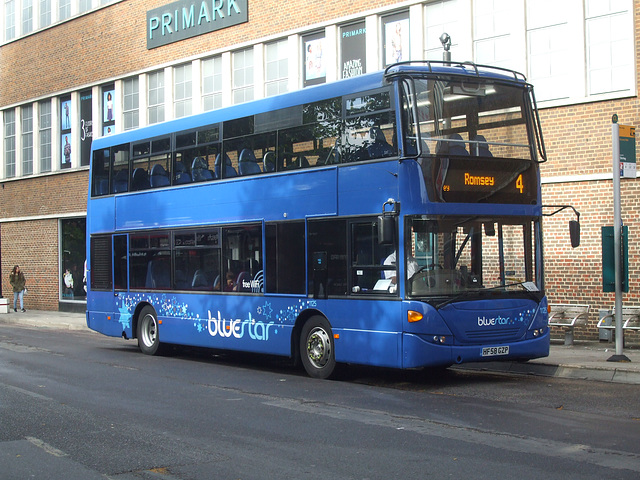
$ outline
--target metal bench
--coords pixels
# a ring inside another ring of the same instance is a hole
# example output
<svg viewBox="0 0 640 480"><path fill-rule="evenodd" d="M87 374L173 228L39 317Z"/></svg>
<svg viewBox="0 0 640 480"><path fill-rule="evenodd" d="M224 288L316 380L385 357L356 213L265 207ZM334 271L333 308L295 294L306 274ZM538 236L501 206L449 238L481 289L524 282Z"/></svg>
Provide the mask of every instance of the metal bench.
<svg viewBox="0 0 640 480"><path fill-rule="evenodd" d="M572 345L574 338L574 329L577 324L586 325L590 308L590 305L578 304L550 304L549 326L561 327L565 328L565 345Z"/></svg>
<svg viewBox="0 0 640 480"><path fill-rule="evenodd" d="M632 330L640 330L640 306L623 306L621 315L623 324L621 328ZM611 313L604 316L600 319L597 325L598 328L609 329L615 329L615 309L611 309ZM605 324L607 319L611 319L611 324Z"/></svg>

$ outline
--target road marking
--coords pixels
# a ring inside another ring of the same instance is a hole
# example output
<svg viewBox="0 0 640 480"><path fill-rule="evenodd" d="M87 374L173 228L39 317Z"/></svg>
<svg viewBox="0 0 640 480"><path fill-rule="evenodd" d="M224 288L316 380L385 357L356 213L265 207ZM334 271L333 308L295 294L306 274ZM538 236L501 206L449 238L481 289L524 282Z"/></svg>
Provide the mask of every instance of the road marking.
<svg viewBox="0 0 640 480"><path fill-rule="evenodd" d="M25 437L27 441L36 446L42 449L46 452L54 456L59 457L65 457L69 455L66 453L52 446L41 440L34 437Z"/></svg>
<svg viewBox="0 0 640 480"><path fill-rule="evenodd" d="M539 457L548 456L580 463L596 465L608 468L640 472L640 455L633 453L559 441L530 437L522 435L451 424L409 415L397 415L381 411L353 408L325 403L302 401L291 399L279 399L263 403L267 405L304 413L324 416L344 421L352 421L364 424L391 428L395 430L415 433L421 435L445 438L457 441L469 442L474 445L514 452L534 455Z"/></svg>

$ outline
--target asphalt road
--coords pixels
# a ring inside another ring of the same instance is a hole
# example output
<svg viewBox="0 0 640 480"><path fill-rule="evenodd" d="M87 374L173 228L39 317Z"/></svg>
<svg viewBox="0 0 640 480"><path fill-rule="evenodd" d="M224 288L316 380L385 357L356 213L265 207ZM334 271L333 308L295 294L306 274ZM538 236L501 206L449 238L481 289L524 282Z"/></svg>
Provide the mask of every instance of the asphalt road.
<svg viewBox="0 0 640 480"><path fill-rule="evenodd" d="M0 325L0 479L167 479L361 479L484 478L553 479L636 479L640 477L640 404L638 386L549 378L499 375L482 372L404 372L350 367L340 381L316 381L278 358L221 356L209 351L181 349L166 357L151 357L140 354L135 343L90 333Z"/></svg>

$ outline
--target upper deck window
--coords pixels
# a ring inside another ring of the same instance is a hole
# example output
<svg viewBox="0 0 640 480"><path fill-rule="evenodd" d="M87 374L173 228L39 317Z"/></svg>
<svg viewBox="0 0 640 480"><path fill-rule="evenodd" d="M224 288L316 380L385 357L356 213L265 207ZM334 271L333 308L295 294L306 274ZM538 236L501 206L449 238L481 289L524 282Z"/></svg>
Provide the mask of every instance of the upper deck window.
<svg viewBox="0 0 640 480"><path fill-rule="evenodd" d="M405 83L404 117L407 125L404 134L404 156L422 155L422 168L430 200L444 202L482 202L535 203L537 199L535 180L536 140L529 135L533 128L529 92L526 86L509 85L477 79L419 79Z"/></svg>

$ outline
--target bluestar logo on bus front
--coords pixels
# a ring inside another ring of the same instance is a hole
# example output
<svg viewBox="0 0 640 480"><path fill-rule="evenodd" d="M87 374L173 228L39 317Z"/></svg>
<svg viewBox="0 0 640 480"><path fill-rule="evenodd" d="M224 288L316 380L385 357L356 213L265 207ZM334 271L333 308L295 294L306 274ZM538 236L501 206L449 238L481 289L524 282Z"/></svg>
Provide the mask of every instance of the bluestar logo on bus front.
<svg viewBox="0 0 640 480"><path fill-rule="evenodd" d="M502 325L514 325L518 323L529 323L532 319L535 313L535 309L528 309L513 317L508 316L506 317L499 315L495 317L479 316L477 318L477 325L480 327L488 327Z"/></svg>

